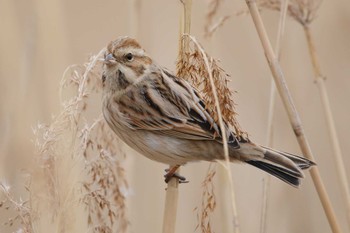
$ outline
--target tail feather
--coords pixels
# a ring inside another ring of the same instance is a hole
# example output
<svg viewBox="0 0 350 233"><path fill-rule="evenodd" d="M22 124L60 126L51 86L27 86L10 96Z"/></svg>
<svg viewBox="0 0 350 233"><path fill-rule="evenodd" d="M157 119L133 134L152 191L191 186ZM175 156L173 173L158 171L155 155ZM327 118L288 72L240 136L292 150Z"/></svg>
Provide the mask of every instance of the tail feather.
<svg viewBox="0 0 350 233"><path fill-rule="evenodd" d="M260 161L256 161L252 160L251 161L247 161L247 163L265 171L274 176L291 185L295 187L298 187L300 184L300 178L290 174L288 170L275 166L271 164Z"/></svg>
<svg viewBox="0 0 350 233"><path fill-rule="evenodd" d="M261 147L265 150L263 159L255 160L249 160L245 162L265 171L278 178L295 187L297 187L300 185L300 181L304 176L301 170L306 169L316 164L311 161L301 157L288 153L279 151L265 147Z"/></svg>
<svg viewBox="0 0 350 233"><path fill-rule="evenodd" d="M316 165L317 164L305 158L298 156L295 155L287 152L277 151L277 150L265 147L261 146L268 151L270 151L284 156L288 158L294 162L301 170L307 169L312 166Z"/></svg>

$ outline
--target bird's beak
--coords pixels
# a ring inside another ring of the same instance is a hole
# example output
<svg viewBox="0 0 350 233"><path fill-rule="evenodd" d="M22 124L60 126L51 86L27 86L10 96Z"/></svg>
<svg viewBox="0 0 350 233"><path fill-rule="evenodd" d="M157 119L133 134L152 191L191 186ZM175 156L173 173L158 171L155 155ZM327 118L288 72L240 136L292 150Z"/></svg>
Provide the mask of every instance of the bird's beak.
<svg viewBox="0 0 350 233"><path fill-rule="evenodd" d="M111 53L110 53L106 55L104 60L104 64L111 65L111 64L115 64L117 63L115 58L114 57Z"/></svg>

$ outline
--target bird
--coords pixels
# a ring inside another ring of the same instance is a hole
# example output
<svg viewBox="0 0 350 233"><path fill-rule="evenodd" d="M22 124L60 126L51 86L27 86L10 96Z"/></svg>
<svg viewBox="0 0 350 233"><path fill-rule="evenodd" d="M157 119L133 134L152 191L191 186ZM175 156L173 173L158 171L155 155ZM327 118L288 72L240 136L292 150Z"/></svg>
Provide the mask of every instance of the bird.
<svg viewBox="0 0 350 233"><path fill-rule="evenodd" d="M106 48L103 61L102 78L103 91L102 98L102 110L105 120L114 133L130 147L151 160L167 164L171 167L166 175L166 182L175 175L177 168L190 162L199 161L215 161L224 159L223 145L222 138L227 137L230 162L240 162L249 164L274 176L294 187L299 187L302 178L304 178L303 170L316 164L305 158L289 153L280 151L253 143L250 139L243 137L238 137L225 121L225 126L226 135L222 135L219 125L207 109L205 101L197 89L182 78L175 75L167 69L159 65L150 57L136 40L127 36L123 36L111 41Z"/></svg>

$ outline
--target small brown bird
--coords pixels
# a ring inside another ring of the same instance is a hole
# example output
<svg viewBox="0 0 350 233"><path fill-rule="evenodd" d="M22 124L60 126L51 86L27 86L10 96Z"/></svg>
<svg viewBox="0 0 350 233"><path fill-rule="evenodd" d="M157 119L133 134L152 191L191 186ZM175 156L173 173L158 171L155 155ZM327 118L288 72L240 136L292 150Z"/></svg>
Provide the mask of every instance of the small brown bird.
<svg viewBox="0 0 350 233"><path fill-rule="evenodd" d="M105 119L113 131L129 146L150 159L173 166L172 173L179 166L192 161L211 161L224 159L222 140L222 135L217 123L206 109L204 101L194 87L184 80L175 76L166 69L159 66L146 54L137 41L128 37L120 37L108 45L104 60L104 66L102 79L103 83L103 113ZM300 186L300 180L303 176L302 169L306 169L313 165L313 162L298 156L257 145L246 139L237 139L234 133L226 124L226 128L229 150L230 161L242 161L265 171L295 187Z"/></svg>

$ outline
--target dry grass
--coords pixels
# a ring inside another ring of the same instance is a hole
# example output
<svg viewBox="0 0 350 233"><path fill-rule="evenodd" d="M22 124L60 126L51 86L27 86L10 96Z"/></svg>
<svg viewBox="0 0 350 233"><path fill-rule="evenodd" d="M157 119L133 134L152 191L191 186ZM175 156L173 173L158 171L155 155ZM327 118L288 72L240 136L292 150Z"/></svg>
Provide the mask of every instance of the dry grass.
<svg viewBox="0 0 350 233"><path fill-rule="evenodd" d="M6 226L12 227L17 221L20 226L22 226L16 231L18 232L29 233L34 232L32 222L33 217L33 213L30 208L28 201L29 200L22 200L22 197L18 200L16 199L11 191L11 188L6 182L2 181L4 182L0 182L0 192L4 195L5 199L0 201L0 209L9 210L14 210L16 214L14 217L10 218L5 222L3 224ZM27 187L26 185L26 189L28 189Z"/></svg>
<svg viewBox="0 0 350 233"><path fill-rule="evenodd" d="M7 202L11 203L14 209L19 213L15 219L21 219L22 231L34 233L45 232L48 228L53 232L126 232L128 225L126 213L126 202L125 198L128 188L122 163L124 158L119 142L106 125L101 115L94 116L95 120L87 118L87 113L93 105L93 101L101 90L101 56L104 52L103 48L96 56L92 56L90 61L82 66L73 66L67 69L61 83L61 93L66 90L71 93L71 97L62 102L62 112L54 118L50 124L41 124L34 130L37 155L32 165L30 184L27 188L29 195L29 200L16 202L9 192L9 188L3 184L1 186Z"/></svg>
<svg viewBox="0 0 350 233"><path fill-rule="evenodd" d="M220 126L222 134L226 136L225 131L224 121L234 126L237 135L241 136L243 134L235 118L236 114L232 97L233 93L228 88L229 75L218 65L218 61L208 56L196 40L190 36L192 0L183 0L183 18L181 24L179 46L179 55L177 63L177 76L190 82L203 96L207 111L214 117L214 121ZM214 187L212 180L216 172L214 167L210 163L205 180L203 182L203 188L201 208L196 207L198 223L196 230L200 225L201 232L209 233L212 232L210 217L216 206ZM166 200L166 207L163 226L163 232L173 232L175 228L174 219L169 220L169 211L167 208L172 208L173 215L176 211L176 205L178 192L177 181L176 184L168 184ZM219 1L211 1L212 8L207 15L208 22L207 25L211 23L218 9ZM227 139L223 136L223 141L226 159L228 160ZM226 170L229 177L232 176L227 165ZM170 225L173 226L164 231L164 225ZM173 193L174 194L170 194L170 187ZM172 196L172 200L168 197Z"/></svg>
<svg viewBox="0 0 350 233"><path fill-rule="evenodd" d="M350 189L345 167L340 145L338 138L332 111L331 108L325 82L325 75L322 74L318 55L317 55L314 38L310 28L310 25L317 16L317 12L322 2L321 0L293 0L288 5L288 14L295 20L300 23L303 28L309 51L315 82L318 86L323 106L328 129L333 149L335 165L336 165L340 184L342 189L344 199L347 211L347 217L348 225L350 228ZM260 0L259 3L264 8L281 11L277 4L281 4L281 0Z"/></svg>
<svg viewBox="0 0 350 233"><path fill-rule="evenodd" d="M223 26L232 16L236 16L245 15L249 13L247 10L240 10L234 13L235 14L220 16L220 7L221 9L224 2L223 0L210 0L208 3L208 8L206 15L206 20L204 28L204 33L205 37L209 38L213 36L217 30Z"/></svg>
<svg viewBox="0 0 350 233"><path fill-rule="evenodd" d="M210 83L208 68L206 67L203 55L199 49L200 45L192 41L189 44L189 52L184 52L179 58L177 64L177 76L183 78L188 81L200 91L198 92L202 94L206 104L206 108L214 118L215 122L219 122L219 115L217 111L216 112L214 93ZM219 61L207 55L211 72L219 99L219 103L222 113L223 120L234 127L237 136L244 136L246 134L241 128L236 118L237 114L235 108L235 104L233 100L233 92L228 87L230 76L218 65Z"/></svg>
<svg viewBox="0 0 350 233"><path fill-rule="evenodd" d="M102 118L99 118L90 128L86 128L86 135L90 135L86 142L86 149L84 153L88 178L83 184L84 192L83 202L85 203L88 210L88 224L93 227L93 232L126 232L128 224L126 213L126 201L125 196L127 191L128 185L125 179L125 171L120 162L120 158L116 158L116 156L123 156L123 152L120 147L120 144ZM98 152L96 156L96 149Z"/></svg>
<svg viewBox="0 0 350 233"><path fill-rule="evenodd" d="M236 114L232 97L233 93L229 89L227 85L229 78L228 74L224 72L222 68L218 66L218 62L206 54L203 49L194 38L190 36L191 20L191 0L187 1L182 1L184 8L183 14L184 18L181 32L180 41L179 57L177 63L177 76L183 78L191 83L202 94L207 109L214 118L215 122L219 123L222 134L226 136L225 131L224 121L234 126L238 136L243 134L235 118ZM208 170L205 180L203 182L203 189L201 207L196 209L198 224L196 230L200 225L201 232L209 233L213 232L211 224L211 214L215 211L216 204L213 181L216 171L215 167L210 164ZM232 196L234 197L231 173L227 165L225 171L229 179L224 185L231 187ZM225 153L226 162L229 163L228 155L227 140L223 135L223 145ZM232 208L230 211L236 212L236 206L234 198L231 198ZM217 9L217 8L217 4L212 11L212 17ZM234 228L236 233L238 228ZM238 214L232 214L236 217ZM215 1L212 3L215 5Z"/></svg>
<svg viewBox="0 0 350 233"><path fill-rule="evenodd" d="M200 207L201 208L197 207L194 209L197 213L197 219L198 223L196 227L196 231L199 227L202 233L211 233L213 232L211 223L211 219L210 217L211 215L214 211L216 207L216 197L215 192L214 181L213 180L216 173L216 164L212 163L210 163L206 176L202 183L202 195Z"/></svg>
<svg viewBox="0 0 350 233"><path fill-rule="evenodd" d="M288 4L288 15L293 18L301 24L304 25L309 25L317 16L317 11L322 2L321 0L290 0ZM281 11L281 0L258 0L257 2L259 6L260 7L269 9L274 10Z"/></svg>
<svg viewBox="0 0 350 233"><path fill-rule="evenodd" d="M234 107L235 105L233 101L233 92L228 88L229 76L218 64L218 61L207 55L199 43L192 37L188 35L184 35L183 40L187 40L187 50L181 50L177 65L177 76L185 79L198 89L203 96L207 111L213 116L216 123L220 125L222 135L226 135L225 128L226 122L230 126L234 126L234 131L237 137L247 137L247 134L241 130L241 128L236 119L237 114ZM202 197L202 208L197 210L201 211L200 225L202 232L212 232L210 222L210 213L214 211L215 207L215 197L213 188L210 193L207 190L210 185L215 172L210 169L204 181L204 191ZM235 222L238 222L238 220L233 187L232 182L232 177L229 164L227 141L226 137L223 136L223 145L225 153L225 157L226 163L222 163L225 168L231 193L232 214ZM234 224L235 232L239 232L238 224Z"/></svg>
<svg viewBox="0 0 350 233"><path fill-rule="evenodd" d="M313 161L315 160L303 128L301 122L299 115L296 109L285 79L284 74L277 57L274 52L267 34L258 9L257 2L246 0L249 9L262 45L271 71L273 75L276 86L288 115L292 127L304 156ZM330 226L333 232L341 232L340 227L333 208L319 172L318 167L315 166L309 170L319 197L322 204ZM315 11L311 11L316 8L308 8L307 2L303 1L292 1L300 8L305 7L305 10L301 9L297 11L293 17L298 17L296 20L303 18L302 24L306 27L311 22L313 18L312 16ZM291 9L289 4L287 9ZM292 11L293 15L296 11Z"/></svg>
<svg viewBox="0 0 350 233"><path fill-rule="evenodd" d="M209 37L213 35L213 34L218 28L224 24L224 22L230 18L230 16L224 16L219 18L221 19L217 20L215 19L219 14L219 9L223 2L222 0L210 0L208 4L208 10L206 16L206 21L204 30L205 34L205 36Z"/></svg>
<svg viewBox="0 0 350 233"><path fill-rule="evenodd" d="M270 95L268 117L267 125L266 142L266 146L273 148L274 122L275 116L276 88L272 77L270 87ZM264 233L267 232L268 205L269 205L270 186L271 176L268 174L266 174L263 183L263 188L262 203L260 225L260 233ZM276 38L275 52L277 55L277 59L280 60L281 50L281 46L282 40L284 35L287 12L289 0L285 0L280 2L281 6L280 5L281 10L280 12L278 30Z"/></svg>
<svg viewBox="0 0 350 233"><path fill-rule="evenodd" d="M108 141L113 142L113 146L118 145L116 140L97 141L101 134L110 134L109 129L105 126L99 114L99 93L100 87L98 69L93 71L97 76L92 78L85 87L85 95L79 104L73 103L72 112L82 111L77 115L64 114L70 117L65 124L53 125L56 120L62 121L57 114L57 88L56 75L61 76L62 67L54 64L62 64L70 60L79 60L88 47L104 43L103 38L128 33L141 40L152 53L166 46L166 50L156 53L165 65L169 58L164 51L173 51L176 46L172 43L165 45L166 41L178 26L177 20L167 16L173 14L176 5L167 3L172 8L163 8L164 14L154 14L157 9L154 5L165 5L160 1L149 4L142 4L139 14L129 14L127 6L141 1L131 0L126 4L118 1L105 5L100 13L96 12L96 17L91 17L92 10L98 5L92 2L77 2L70 5L70 10L60 12L63 21L59 22L69 34L69 38L57 37L50 33L56 21L47 20L45 24L49 30L36 22L36 11L41 11L38 16L44 20L53 18L45 16L45 9L51 4L29 4L25 12L14 5L12 10L5 5L13 4L6 0L2 12L9 12L14 20L9 27L3 27L6 40L2 39L2 47L9 53L3 53L2 72L3 76L2 109L3 116L1 127L0 153L2 169L0 173L7 177L0 188L0 210L2 218L1 223L5 222L6 226L0 226L0 232L35 232L60 231L73 232L111 231L111 223L115 229L120 225L113 217L120 213L117 208L123 208L127 186L111 169L116 168L123 175L123 155L115 148L109 149L106 145ZM280 220L288 222L284 230L292 232L296 229L326 229L328 224L324 221L314 224L323 214L307 177L301 190L296 193L304 196L303 200L288 192L285 211L279 212L280 204L269 204L268 232L278 232ZM223 5L219 5L214 11L209 11L208 17L215 13L207 29L211 34L219 32L214 41L222 42L234 36L232 49L239 48L234 55L226 50L215 51L223 58L238 65L242 74L246 72L246 66L254 66L254 72L249 73L248 77L257 77L262 74L260 67L252 65L259 59L248 52L253 38L246 39L244 34L235 34L235 30L230 30L227 23L232 23L235 18L222 12ZM197 231L217 231L216 226L223 228L223 218L216 218L217 213L221 216L221 186L216 183L220 178L219 167L211 165L212 172L208 172L208 176L203 183L203 200L200 196L202 188L196 196L182 194L181 205L186 206L198 203L199 218L210 221L199 223ZM337 12L344 5L332 4L331 8L322 10L327 14L312 22L328 22L322 27L314 27L316 33L324 38L321 49L327 48L327 57L321 57L327 66L342 65L347 57L342 52L342 39L350 36L341 28L347 16L343 11ZM258 231L259 211L249 212L261 198L260 185L248 185L245 180L251 181L252 177L238 180L242 223L242 230L252 232ZM151 223L137 205L131 205L134 210L136 232L149 231L161 223L158 210L163 203L158 201L164 190L160 188L151 192L144 192L141 199L147 200L145 207L151 206L151 211L157 220ZM32 152L26 131L31 125L36 124L37 119L48 124L41 124L37 131L41 143L46 143L44 137L51 138L52 145L44 144L48 151L38 153L34 159L28 182L21 182L17 168L32 157ZM69 100L77 97L82 75L87 67L75 66L67 72L62 102L69 105ZM185 209L178 209L178 226L183 232L192 231L197 222ZM131 166L137 165L137 170L133 176L140 190L149 190L149 185L138 175L146 170L141 160L136 159ZM60 49L64 38L69 51L66 57L47 58L54 47L47 48L53 41L55 37L54 44ZM207 23L196 17L203 13L204 2L194 2L193 8L196 25ZM232 26L239 30L253 29L250 19L238 19ZM262 107L266 99L260 98L251 108L242 111L255 114L267 110ZM312 94L312 79L303 81L304 88L295 90L296 95ZM259 90L258 84L250 87L248 98L243 98L239 105L251 104L249 97L256 97ZM343 80L327 78L332 84L329 88L330 94L348 83ZM327 178L329 187L338 187L333 173L334 167L330 166ZM342 207L336 210L344 227L344 222L342 199L336 198L333 203ZM282 185L273 189L271 194L278 197L289 188ZM305 41L294 40L285 48L296 51L298 45L303 46ZM322 142L328 139L310 129L309 134L315 140ZM339 37L333 38L321 28L339 29ZM344 69L326 69L332 76L337 77L344 75ZM300 211L294 206L299 203L313 205L308 211ZM343 130L347 127L346 121L335 114L335 119ZM310 22L310 17L300 11L299 18L304 24ZM198 187L190 183L184 191L198 193ZM109 24L100 33L91 33L91 28ZM328 156L321 159L319 163L331 164L335 158ZM243 87L254 79L237 79L238 84ZM320 143L319 151L329 152L329 144ZM256 127L253 134L262 137L264 127ZM334 113L347 111L340 105L333 105ZM319 117L311 123L316 127L324 121ZM287 128L284 123L277 128L284 135ZM313 116L309 110L303 113L306 121ZM122 187L114 189L113 182L116 178ZM133 26L139 17L142 27L138 28ZM287 147L293 145L293 140L283 140ZM341 194L331 189L331 197L337 197ZM122 155L116 159L108 150L116 150L115 154ZM295 59L302 52L290 54L290 59ZM79 225L72 226L74 219L81 220ZM119 207L114 205L111 199L118 199ZM51 120L47 120L47 116L54 113L56 116ZM307 101L303 100L298 104L303 108ZM245 168L241 168L243 173L251 175ZM134 201L140 204L140 197L136 196ZM111 191L108 195L104 191L108 186ZM25 32L28 25L32 26L29 33ZM75 77L70 74L73 69L77 73ZM341 130L339 135L340 139L345 138ZM289 80L295 85L299 85L296 80ZM188 171L194 175L199 173L193 170ZM286 221L285 215L294 216ZM300 59L299 64L304 65L304 59ZM42 37L45 31L51 35ZM76 11L80 12L78 17L74 17ZM252 57L248 64L243 62ZM42 88L49 90L42 94ZM62 111L70 106L62 106ZM330 49L327 44L335 45ZM4 19L4 23L13 21ZM320 110L316 105L313 110ZM160 20L165 16L167 21ZM344 145L344 153L348 148ZM254 202L250 202L250 198L254 198ZM213 1L208 1L211 7ZM344 99L334 99L339 102ZM250 214L247 219L245 213ZM51 128L57 129L51 132ZM156 175L156 171L150 171Z"/></svg>

